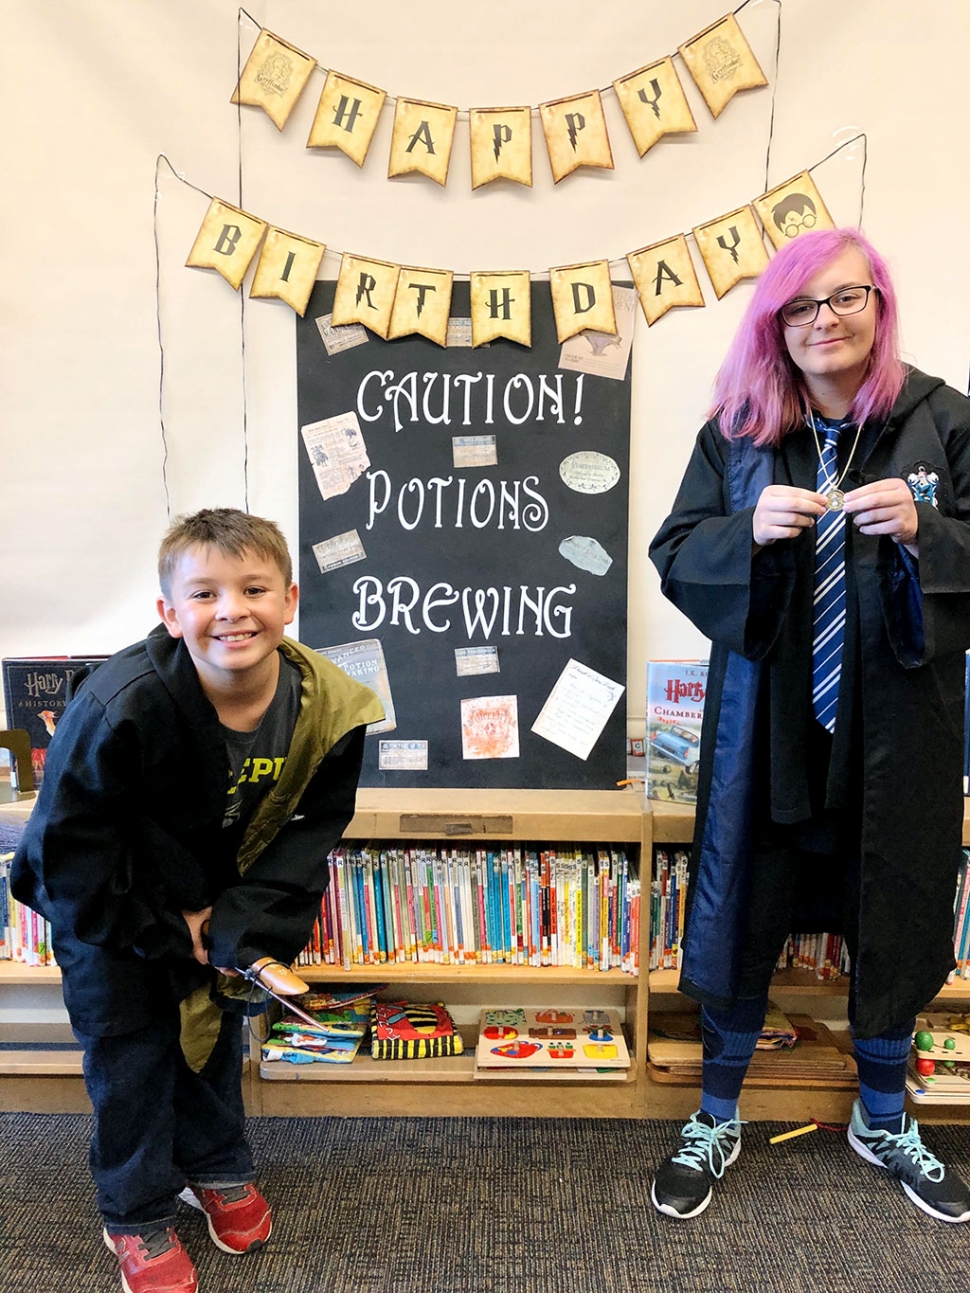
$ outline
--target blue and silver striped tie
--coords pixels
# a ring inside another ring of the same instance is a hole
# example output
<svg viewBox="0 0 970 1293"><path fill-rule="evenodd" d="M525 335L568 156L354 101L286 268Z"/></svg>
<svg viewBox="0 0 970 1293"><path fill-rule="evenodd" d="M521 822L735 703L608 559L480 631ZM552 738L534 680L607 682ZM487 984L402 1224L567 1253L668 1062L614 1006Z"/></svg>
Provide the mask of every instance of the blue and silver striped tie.
<svg viewBox="0 0 970 1293"><path fill-rule="evenodd" d="M827 512L817 521L814 587L813 671L813 710L818 721L832 733L835 728L845 624L845 573L844 569L845 511L841 509ZM824 495L830 491L838 477L837 458L838 439L846 424L825 427L825 441L821 451L817 477L817 490Z"/></svg>

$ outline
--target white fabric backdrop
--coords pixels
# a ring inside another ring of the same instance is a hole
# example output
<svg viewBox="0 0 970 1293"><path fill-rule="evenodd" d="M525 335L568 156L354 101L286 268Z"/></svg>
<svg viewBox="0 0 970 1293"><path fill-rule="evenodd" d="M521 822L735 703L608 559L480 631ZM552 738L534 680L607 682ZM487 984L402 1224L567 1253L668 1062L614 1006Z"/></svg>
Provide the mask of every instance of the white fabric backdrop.
<svg viewBox="0 0 970 1293"><path fill-rule="evenodd" d="M248 413L248 505L279 520L294 543L297 534L295 369L292 313L279 302L246 302L243 363L239 299L217 276L182 268L207 200L163 168L158 189L167 495L163 483L153 225L155 155L164 151L189 182L234 202L239 199L237 111L228 101L236 79L238 32L245 57L261 23L336 69L398 94L467 106L530 103L589 90L662 56L725 12L725 0L628 0L597 8L567 0L552 8L497 0L487 6L372 0L365 6L322 6L318 0L251 0L252 22L223 0L6 0L7 57L1 84L4 196L0 218L0 509L0 655L111 651L143 635L154 621L154 555L169 512L244 502L243 400ZM391 112L386 109L363 171L339 154L306 152L304 145L321 83L317 72L283 135L255 109L242 110L243 207L264 218L344 250L404 263L455 268L530 268L621 255L734 208L764 190L771 91L742 94L715 124L684 73L700 133L664 141L639 161L612 94L605 96L616 170L580 173L553 187L536 122L533 191L506 186L469 190L466 122L460 122L447 188L418 177L385 179ZM902 298L905 355L965 391L970 353L970 265L966 245L970 7L962 0L784 0L769 184L812 165L860 130L868 135L864 227L893 265ZM640 318L634 351L629 684L630 733L642 730L645 659L703 654L705 642L661 597L645 548L670 502L709 396L711 381L750 291L742 284L718 304L702 272L708 309L674 312L649 330ZM814 176L838 223L858 219L862 158L859 146L842 152ZM752 0L738 17L770 79L774 79L776 0Z"/></svg>

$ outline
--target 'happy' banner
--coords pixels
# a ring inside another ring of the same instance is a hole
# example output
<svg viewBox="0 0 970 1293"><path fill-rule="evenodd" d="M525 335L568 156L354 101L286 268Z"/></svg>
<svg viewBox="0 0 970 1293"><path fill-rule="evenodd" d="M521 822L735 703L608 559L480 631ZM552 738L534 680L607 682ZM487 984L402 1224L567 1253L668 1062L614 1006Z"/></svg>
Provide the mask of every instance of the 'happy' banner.
<svg viewBox="0 0 970 1293"><path fill-rule="evenodd" d="M599 90L522 108L469 108L472 188L503 178L532 186L532 113L537 110L555 183L583 166L613 169L613 157ZM678 53L715 119L739 91L768 85L766 79L732 12L679 46ZM641 158L664 135L698 130L670 55L611 83ZM261 29L230 101L261 108L282 131L317 65L315 59L267 30ZM329 70L326 76L307 143L307 148L339 148L361 166L367 156L387 93L362 81ZM418 172L443 185L447 180L459 108L400 96L396 101L388 177Z"/></svg>

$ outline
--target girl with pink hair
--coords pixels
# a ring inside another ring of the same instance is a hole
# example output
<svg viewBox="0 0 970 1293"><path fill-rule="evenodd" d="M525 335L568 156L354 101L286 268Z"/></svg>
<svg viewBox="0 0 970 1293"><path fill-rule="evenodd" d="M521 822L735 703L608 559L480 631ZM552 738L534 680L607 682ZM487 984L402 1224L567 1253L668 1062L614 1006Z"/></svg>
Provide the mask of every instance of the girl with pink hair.
<svg viewBox="0 0 970 1293"><path fill-rule="evenodd" d="M701 1002L703 1049L702 1105L683 1128L679 1147L656 1173L651 1198L660 1212L679 1219L698 1216L741 1147L738 1096L764 1020L771 977L789 932L841 932L851 959L848 1010L861 1086L847 1134L853 1150L896 1179L916 1206L944 1223L970 1221L970 1191L927 1147L904 1107L906 1069L916 1014L937 994L953 967L953 902L962 841L965 652L970 646L970 401L942 382L900 362L896 296L885 262L857 229L801 233L765 269L717 378L711 419L701 430L672 510L650 547L665 593L711 641L687 927L683 946L681 990Z"/></svg>

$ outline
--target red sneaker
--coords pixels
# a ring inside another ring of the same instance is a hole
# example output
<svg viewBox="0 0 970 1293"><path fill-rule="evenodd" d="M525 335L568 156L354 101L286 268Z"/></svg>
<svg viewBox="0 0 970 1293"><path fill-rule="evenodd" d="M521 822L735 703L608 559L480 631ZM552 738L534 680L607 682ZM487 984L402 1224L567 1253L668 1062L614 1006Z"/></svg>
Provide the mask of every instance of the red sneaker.
<svg viewBox="0 0 970 1293"><path fill-rule="evenodd" d="M242 1254L253 1251L263 1246L270 1236L272 1225L271 1211L267 1202L252 1182L243 1184L212 1188L193 1185L183 1191L180 1197L188 1204L205 1212L210 1237L217 1247L228 1254Z"/></svg>
<svg viewBox="0 0 970 1293"><path fill-rule="evenodd" d="M103 1234L104 1243L117 1256L120 1266L122 1287L126 1293L197 1293L198 1279L195 1267L173 1228L169 1227L146 1235L130 1234L110 1234L105 1227Z"/></svg>

